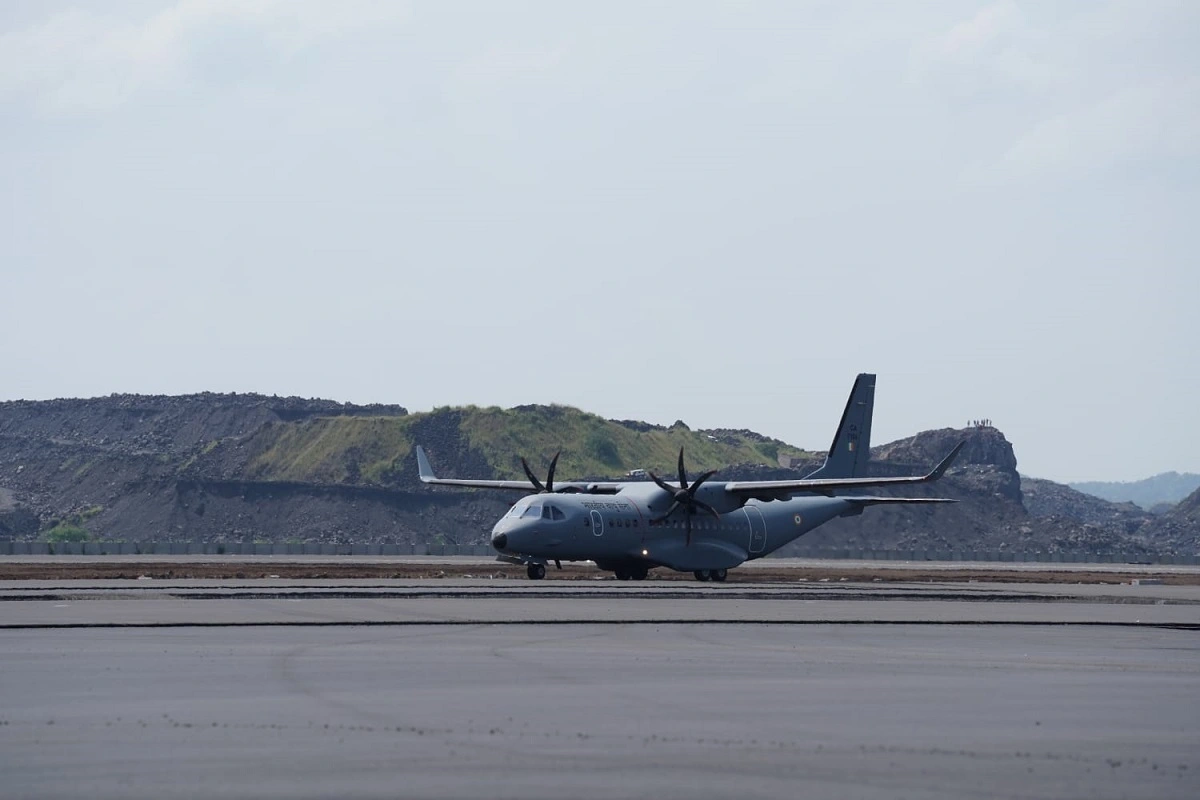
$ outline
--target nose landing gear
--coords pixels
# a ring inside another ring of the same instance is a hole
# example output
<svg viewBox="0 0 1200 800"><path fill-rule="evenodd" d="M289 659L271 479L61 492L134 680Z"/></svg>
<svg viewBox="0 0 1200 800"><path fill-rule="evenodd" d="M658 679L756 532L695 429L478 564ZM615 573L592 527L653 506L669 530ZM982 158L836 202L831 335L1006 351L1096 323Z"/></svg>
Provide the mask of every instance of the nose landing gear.
<svg viewBox="0 0 1200 800"><path fill-rule="evenodd" d="M527 565L527 575L530 580L540 580L544 578L546 573L546 568L544 564L536 563L531 563Z"/></svg>

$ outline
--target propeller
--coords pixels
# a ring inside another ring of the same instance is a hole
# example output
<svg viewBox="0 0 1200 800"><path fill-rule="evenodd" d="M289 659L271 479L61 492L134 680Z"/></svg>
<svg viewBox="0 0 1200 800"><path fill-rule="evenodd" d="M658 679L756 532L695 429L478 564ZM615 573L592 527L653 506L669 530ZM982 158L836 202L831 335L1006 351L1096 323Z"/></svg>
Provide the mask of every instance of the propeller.
<svg viewBox="0 0 1200 800"><path fill-rule="evenodd" d="M706 511L719 520L720 515L713 507L694 497L700 485L717 473L715 469L701 474L689 487L684 462L683 448L681 446L678 462L678 470L679 488L671 487L652 472L647 473L659 487L672 495L673 500L666 512L654 521L660 522L668 518L673 512L682 507L686 509L686 544L690 545L692 526L692 516L699 510Z"/></svg>
<svg viewBox="0 0 1200 800"><path fill-rule="evenodd" d="M520 461L526 475L538 493L554 493L553 480L557 462L561 451L555 454L550 464L546 481L544 485L535 475L528 464L525 458L521 456Z"/></svg>

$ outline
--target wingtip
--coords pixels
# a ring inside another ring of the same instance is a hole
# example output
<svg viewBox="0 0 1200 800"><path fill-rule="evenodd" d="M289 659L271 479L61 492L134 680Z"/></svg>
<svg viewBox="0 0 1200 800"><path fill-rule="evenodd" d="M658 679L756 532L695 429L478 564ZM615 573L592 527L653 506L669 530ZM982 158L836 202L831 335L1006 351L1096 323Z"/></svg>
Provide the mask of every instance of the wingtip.
<svg viewBox="0 0 1200 800"><path fill-rule="evenodd" d="M962 440L951 451L934 469L929 476L929 480L936 480L942 477L955 460L966 443L966 440Z"/></svg>
<svg viewBox="0 0 1200 800"><path fill-rule="evenodd" d="M436 477L429 461L421 445L416 445L415 449L418 463L419 474L419 478L424 482L435 479Z"/></svg>

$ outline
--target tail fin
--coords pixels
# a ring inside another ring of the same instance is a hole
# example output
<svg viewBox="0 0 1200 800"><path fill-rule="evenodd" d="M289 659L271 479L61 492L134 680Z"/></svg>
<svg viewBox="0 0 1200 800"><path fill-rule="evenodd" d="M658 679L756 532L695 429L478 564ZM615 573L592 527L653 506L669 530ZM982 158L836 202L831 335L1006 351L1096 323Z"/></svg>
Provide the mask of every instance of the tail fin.
<svg viewBox="0 0 1200 800"><path fill-rule="evenodd" d="M833 441L823 466L805 477L807 479L864 477L870 453L870 436L876 375L863 373L857 376Z"/></svg>

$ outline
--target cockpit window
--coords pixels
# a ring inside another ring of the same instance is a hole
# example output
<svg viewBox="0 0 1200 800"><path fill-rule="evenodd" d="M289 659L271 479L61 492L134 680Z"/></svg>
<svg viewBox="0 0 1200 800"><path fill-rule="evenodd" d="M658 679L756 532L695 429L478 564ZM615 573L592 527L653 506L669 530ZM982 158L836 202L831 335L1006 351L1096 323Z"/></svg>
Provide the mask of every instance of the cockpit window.
<svg viewBox="0 0 1200 800"><path fill-rule="evenodd" d="M522 502L513 506L506 516L516 518L540 518L550 520L563 520L567 517L564 512L556 506L537 502L526 504Z"/></svg>

